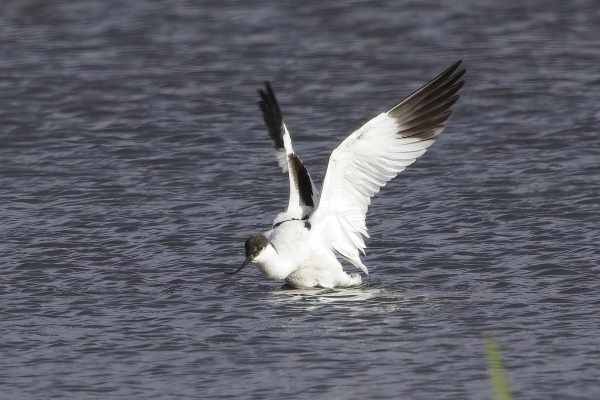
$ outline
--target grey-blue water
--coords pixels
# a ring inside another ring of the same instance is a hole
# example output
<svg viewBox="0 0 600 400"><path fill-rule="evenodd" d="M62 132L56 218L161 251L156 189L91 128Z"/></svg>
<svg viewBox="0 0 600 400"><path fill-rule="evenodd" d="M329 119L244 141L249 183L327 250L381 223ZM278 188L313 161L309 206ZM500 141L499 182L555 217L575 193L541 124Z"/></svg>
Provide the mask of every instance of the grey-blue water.
<svg viewBox="0 0 600 400"><path fill-rule="evenodd" d="M91 1L2 0L0 16L0 399L316 399L491 399L482 339L486 331L496 336L514 399L600 399L600 8L597 1L384 1L258 2L236 1ZM267 228L286 203L287 177L278 171L256 102L262 80L272 80L301 158L320 182L330 151L351 131L395 103L460 58L468 69L467 83L447 129L429 152L385 187L374 200L367 219L372 239L364 262L372 271L365 285L349 290L286 291L252 267L235 276L224 275L244 260L243 240Z"/></svg>

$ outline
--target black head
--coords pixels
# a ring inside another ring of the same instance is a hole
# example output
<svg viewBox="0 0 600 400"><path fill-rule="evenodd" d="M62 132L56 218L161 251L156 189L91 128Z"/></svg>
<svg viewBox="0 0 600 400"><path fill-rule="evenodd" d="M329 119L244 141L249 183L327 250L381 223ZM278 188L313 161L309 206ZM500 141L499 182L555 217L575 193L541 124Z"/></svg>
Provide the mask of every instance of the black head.
<svg viewBox="0 0 600 400"><path fill-rule="evenodd" d="M245 241L246 259L242 264L236 271L232 272L226 272L229 274L234 274L241 271L245 267L249 264L268 246L269 242L265 236L261 235L254 235Z"/></svg>
<svg viewBox="0 0 600 400"><path fill-rule="evenodd" d="M269 243L266 237L262 235L254 235L245 241L245 245L246 257L253 259L258 256L262 250L266 248Z"/></svg>

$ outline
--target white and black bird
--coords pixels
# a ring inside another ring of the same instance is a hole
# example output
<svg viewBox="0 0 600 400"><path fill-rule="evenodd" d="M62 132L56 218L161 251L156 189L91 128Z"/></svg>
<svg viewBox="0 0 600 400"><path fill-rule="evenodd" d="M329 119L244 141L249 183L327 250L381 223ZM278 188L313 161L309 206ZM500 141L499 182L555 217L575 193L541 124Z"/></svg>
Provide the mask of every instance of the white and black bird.
<svg viewBox="0 0 600 400"><path fill-rule="evenodd" d="M465 69L457 70L462 61L458 61L438 76L394 106L390 111L378 115L348 136L331 154L320 194L307 170L293 150L290 136L271 86L267 81L265 90L259 90L259 104L271 137L275 144L279 166L289 175L290 193L287 209L276 216L271 231L252 236L245 242L246 258L235 274L252 262L269 278L283 280L290 285L299 288L321 287L325 288L346 287L362 283L360 273L347 274L338 259L347 260L367 275L369 271L360 258L360 252L364 253L365 245L363 237L369 237L365 222L370 200L385 184L426 152L445 127L444 123L452 114L451 108L459 98L458 92L464 84Z"/></svg>

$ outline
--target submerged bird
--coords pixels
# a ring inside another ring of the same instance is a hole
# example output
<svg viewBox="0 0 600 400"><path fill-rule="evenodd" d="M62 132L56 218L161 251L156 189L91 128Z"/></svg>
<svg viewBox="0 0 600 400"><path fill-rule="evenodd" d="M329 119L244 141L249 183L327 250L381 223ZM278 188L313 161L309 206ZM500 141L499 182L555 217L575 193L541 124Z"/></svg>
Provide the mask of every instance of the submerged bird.
<svg viewBox="0 0 600 400"><path fill-rule="evenodd" d="M259 104L271 138L274 142L279 166L289 175L290 193L287 209L276 216L270 231L252 236L245 243L246 259L237 270L229 273L234 275L253 262L262 273L271 279L282 280L296 288L322 287L326 288L354 286L361 283L360 273L346 274L339 259L346 260L368 275L368 269L361 261L359 251L364 254L365 245L363 237L369 237L365 222L370 200L386 183L422 155L444 129L443 123L452 115L451 108L459 98L457 93L465 82L461 80L466 69L458 70L461 60L387 111L378 115L346 138L331 154L320 195L307 170L293 150L290 136L271 86L267 81L265 90L259 90Z"/></svg>

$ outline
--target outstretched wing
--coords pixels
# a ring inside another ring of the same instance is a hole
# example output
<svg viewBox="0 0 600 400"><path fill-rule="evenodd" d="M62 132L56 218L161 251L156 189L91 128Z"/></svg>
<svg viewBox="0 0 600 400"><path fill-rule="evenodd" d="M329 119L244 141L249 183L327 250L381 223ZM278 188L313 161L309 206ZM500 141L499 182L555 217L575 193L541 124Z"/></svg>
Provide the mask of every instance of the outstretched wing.
<svg viewBox="0 0 600 400"><path fill-rule="evenodd" d="M259 90L260 99L259 104L261 110L271 138L273 140L279 166L281 167L283 172L288 172L290 187L290 193L288 205L284 215L278 219L300 219L309 216L318 205L318 197L319 193L311 177L307 170L293 150L291 138L283 119L281 111L271 85L269 82L265 82L265 90Z"/></svg>
<svg viewBox="0 0 600 400"><path fill-rule="evenodd" d="M424 86L407 97L386 113L382 113L348 136L331 154L324 181L319 205L309 220L313 230L319 232L324 241L339 255L367 273L367 269L360 260L359 250L364 254L365 244L362 236L368 237L365 219L371 197L378 193L380 188L423 154L445 127L443 124L452 114L451 108L459 98L457 93L464 83L461 79L465 72L464 68L456 73L461 60Z"/></svg>

